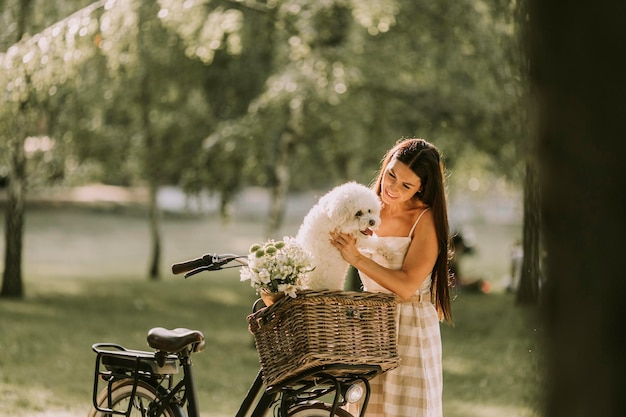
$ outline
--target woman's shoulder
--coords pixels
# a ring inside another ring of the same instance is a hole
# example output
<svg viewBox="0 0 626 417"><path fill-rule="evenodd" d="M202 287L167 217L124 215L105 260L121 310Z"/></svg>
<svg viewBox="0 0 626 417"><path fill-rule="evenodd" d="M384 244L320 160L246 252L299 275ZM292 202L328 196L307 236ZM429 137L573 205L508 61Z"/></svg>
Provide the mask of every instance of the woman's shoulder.
<svg viewBox="0 0 626 417"><path fill-rule="evenodd" d="M425 206L417 209L413 217L413 221L409 235L409 236L413 237L416 230L425 230L430 228L434 228L434 216L432 211L429 206Z"/></svg>
<svg viewBox="0 0 626 417"><path fill-rule="evenodd" d="M424 222L433 224L433 219L431 211L426 206L408 209L401 213L396 213L391 216L381 216L382 218L381 225L377 232L379 237L410 237L418 224Z"/></svg>

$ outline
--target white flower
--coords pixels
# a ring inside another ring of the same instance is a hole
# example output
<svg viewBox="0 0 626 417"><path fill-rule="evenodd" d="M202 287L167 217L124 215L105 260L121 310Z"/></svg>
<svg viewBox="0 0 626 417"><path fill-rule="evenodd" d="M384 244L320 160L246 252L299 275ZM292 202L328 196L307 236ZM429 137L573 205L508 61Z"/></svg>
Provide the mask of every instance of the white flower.
<svg viewBox="0 0 626 417"><path fill-rule="evenodd" d="M287 295L293 298L296 298L296 292L299 288L299 286L288 284L280 284L278 287L278 291L284 292Z"/></svg>
<svg viewBox="0 0 626 417"><path fill-rule="evenodd" d="M248 258L248 265L241 268L240 273L240 281L251 280L251 285L259 293L263 290L269 292L283 292L291 297L296 297L296 291L301 289L301 281L304 276L313 269L311 254L300 246L294 238L284 237L283 241L275 241L271 239L262 244L255 244L251 246Z"/></svg>

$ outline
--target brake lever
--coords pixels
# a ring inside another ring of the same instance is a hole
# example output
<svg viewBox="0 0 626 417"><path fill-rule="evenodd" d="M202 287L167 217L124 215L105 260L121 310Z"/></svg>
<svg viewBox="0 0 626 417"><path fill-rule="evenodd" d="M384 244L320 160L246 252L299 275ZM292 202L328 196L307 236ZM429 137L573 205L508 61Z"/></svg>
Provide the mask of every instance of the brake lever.
<svg viewBox="0 0 626 417"><path fill-rule="evenodd" d="M184 278L186 279L201 272L210 270L207 268L209 267L200 267L186 273L185 272Z"/></svg>

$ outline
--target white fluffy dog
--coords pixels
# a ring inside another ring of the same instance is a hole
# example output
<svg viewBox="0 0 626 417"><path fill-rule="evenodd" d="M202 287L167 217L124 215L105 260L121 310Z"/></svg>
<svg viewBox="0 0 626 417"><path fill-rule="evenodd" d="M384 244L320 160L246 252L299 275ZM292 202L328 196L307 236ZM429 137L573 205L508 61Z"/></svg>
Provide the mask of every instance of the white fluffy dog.
<svg viewBox="0 0 626 417"><path fill-rule="evenodd" d="M355 182L348 182L334 188L320 198L317 204L313 206L304 219L295 239L312 254L315 269L308 274L303 285L306 289L319 290L343 290L348 267L338 251L330 242L330 232L339 231L350 234L356 238L358 247L379 226L381 205L379 198L373 190Z"/></svg>

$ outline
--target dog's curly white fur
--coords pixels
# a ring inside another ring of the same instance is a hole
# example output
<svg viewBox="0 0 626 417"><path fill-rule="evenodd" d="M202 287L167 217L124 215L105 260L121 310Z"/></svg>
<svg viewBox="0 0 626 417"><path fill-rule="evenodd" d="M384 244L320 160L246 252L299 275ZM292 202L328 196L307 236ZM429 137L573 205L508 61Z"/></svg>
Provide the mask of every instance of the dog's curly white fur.
<svg viewBox="0 0 626 417"><path fill-rule="evenodd" d="M307 250L312 254L315 269L307 275L302 287L314 290L343 290L346 276L349 265L344 261L339 252L330 242L330 233L334 231L340 231L354 236L357 240L357 246L360 246L380 223L380 216L381 204L379 198L373 190L361 184L354 182L348 182L334 188L320 198L317 204L313 206L304 219L295 239Z"/></svg>

